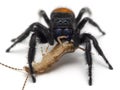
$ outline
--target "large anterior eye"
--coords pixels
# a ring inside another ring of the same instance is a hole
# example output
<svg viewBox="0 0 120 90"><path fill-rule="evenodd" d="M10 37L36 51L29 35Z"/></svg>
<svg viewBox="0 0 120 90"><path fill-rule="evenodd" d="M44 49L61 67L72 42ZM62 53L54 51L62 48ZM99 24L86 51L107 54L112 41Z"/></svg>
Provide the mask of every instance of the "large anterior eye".
<svg viewBox="0 0 120 90"><path fill-rule="evenodd" d="M71 30L72 29L64 29L64 34L66 35L70 35L72 33Z"/></svg>
<svg viewBox="0 0 120 90"><path fill-rule="evenodd" d="M62 29L56 29L56 35L58 36L62 35Z"/></svg>

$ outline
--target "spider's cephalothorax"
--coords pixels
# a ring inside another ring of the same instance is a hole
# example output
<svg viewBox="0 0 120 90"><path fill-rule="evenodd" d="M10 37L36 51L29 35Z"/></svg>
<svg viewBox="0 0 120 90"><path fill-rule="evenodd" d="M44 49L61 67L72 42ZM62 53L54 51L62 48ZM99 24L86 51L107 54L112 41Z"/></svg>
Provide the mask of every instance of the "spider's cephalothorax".
<svg viewBox="0 0 120 90"><path fill-rule="evenodd" d="M75 22L75 18L74 14L70 9L64 8L58 8L54 10L53 11L51 15L51 30L53 33L53 37L54 35L55 40L57 40L57 37L62 36L66 36L66 38L63 38L69 41L71 40L73 33L74 29L75 31L75 25L74 27Z"/></svg>
<svg viewBox="0 0 120 90"><path fill-rule="evenodd" d="M91 14L91 10L90 12L89 8L82 8L79 13L77 17L75 17L75 14L70 9L66 8L58 8L54 10L53 11L51 14L51 18L50 20L45 12L46 11L41 10L39 14L42 18L43 17L48 26L48 28L41 24L42 23L36 22L34 23L29 26L26 30L26 31L21 34L21 35L14 39L12 39L13 45L12 45L5 51L9 52L11 48L15 46L16 44L21 42L22 41L26 38L27 38L30 33L30 32L34 32L33 33L31 37L29 45L28 58L28 62L30 70L30 72L33 82L37 81L36 80L34 75L34 71L32 65L32 63L34 59L36 48L35 50L36 45L36 41L40 40L39 41L39 43L49 43L50 45L54 45L54 42L57 41L57 43L64 42L62 41L67 41L71 42L71 40L74 44L74 47L79 47L79 45L84 44L85 46L85 53L86 61L88 65L89 86L90 85L92 85L92 65L91 48L91 40L93 43L93 45L97 51L99 55L101 55L107 64L109 68L109 69L113 69L112 67L105 56L98 43L95 37L88 33L80 33L82 29L85 25L87 22L96 27L103 35L105 34L101 29L96 22L94 22L91 18L87 17L82 18L82 17L84 14L85 13ZM36 40L37 39L39 40Z"/></svg>

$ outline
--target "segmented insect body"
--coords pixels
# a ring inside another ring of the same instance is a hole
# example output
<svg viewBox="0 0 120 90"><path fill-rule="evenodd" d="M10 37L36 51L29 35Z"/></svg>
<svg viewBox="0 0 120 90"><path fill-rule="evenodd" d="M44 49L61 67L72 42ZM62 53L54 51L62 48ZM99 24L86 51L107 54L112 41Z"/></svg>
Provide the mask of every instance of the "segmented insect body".
<svg viewBox="0 0 120 90"><path fill-rule="evenodd" d="M54 47L54 48L44 55L43 56L42 60L41 61L41 62L36 63L32 63L34 71L34 74L38 75L39 74L46 72L55 62L59 61L62 56L68 53L74 52L77 48L75 48L72 42L70 43L56 44ZM0 63L0 65L4 66L11 69L19 71L25 70L28 74L25 80L22 90L24 90L27 80L30 74L30 68L26 66L22 68L24 68L25 69L20 69L9 66L2 63ZM82 49L81 47L80 49Z"/></svg>
<svg viewBox="0 0 120 90"><path fill-rule="evenodd" d="M48 70L55 62L59 61L61 57L67 53L69 53L74 52L76 48L74 47L73 43L64 43L63 45L59 44L55 44L57 45L49 52L43 56L42 61L37 63L33 63L33 67L34 71L35 74L39 74L44 72ZM25 68L25 71L29 73L30 71L29 72L29 67L25 67L27 66L23 67Z"/></svg>

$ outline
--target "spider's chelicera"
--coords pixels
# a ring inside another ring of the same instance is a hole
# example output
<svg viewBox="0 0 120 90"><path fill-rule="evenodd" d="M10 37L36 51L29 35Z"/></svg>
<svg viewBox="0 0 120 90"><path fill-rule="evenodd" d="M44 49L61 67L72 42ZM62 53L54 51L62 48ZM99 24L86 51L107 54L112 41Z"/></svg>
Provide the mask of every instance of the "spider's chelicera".
<svg viewBox="0 0 120 90"><path fill-rule="evenodd" d="M83 14L86 13L91 14L91 10L90 12L89 8L82 8L79 13L77 17L76 18L73 12L73 11L67 8L58 8L54 10L53 11L51 14L51 19L49 19L45 11L41 10L39 14L42 18L43 17L48 26L48 28L41 24L42 23L36 22L34 23L29 26L26 31L21 34L21 35L14 39L11 40L14 42L6 51L7 52L9 52L11 48L15 46L16 44L21 42L22 41L27 38L30 33L30 32L34 32L33 33L31 37L29 45L28 58L28 63L30 68L30 72L33 82L37 81L36 80L34 76L34 71L32 65L33 59L34 61L35 51L36 41L38 41L38 40L35 39L38 38L39 40L39 43L48 43L53 46L55 41L59 43L58 38L62 36L65 38L61 38L61 41L66 41L71 42L71 40L74 44L74 47L79 47L79 45L84 44L85 44L85 53L86 61L88 65L89 86L90 85L92 85L92 65L91 48L91 40L93 43L93 45L97 51L103 58L107 64L109 68L109 69L113 69L112 67L106 58L97 41L95 37L88 33L81 33L82 28L84 27L87 22L96 27L103 35L105 34L101 29L96 22L94 22L91 18L87 17L86 17L82 19Z"/></svg>

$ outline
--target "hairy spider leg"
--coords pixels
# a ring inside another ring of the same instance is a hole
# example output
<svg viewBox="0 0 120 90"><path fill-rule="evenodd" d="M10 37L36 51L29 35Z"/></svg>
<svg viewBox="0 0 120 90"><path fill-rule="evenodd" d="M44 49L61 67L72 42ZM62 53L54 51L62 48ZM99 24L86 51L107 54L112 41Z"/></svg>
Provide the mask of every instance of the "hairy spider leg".
<svg viewBox="0 0 120 90"><path fill-rule="evenodd" d="M92 62L91 51L90 53L91 49L91 45L90 41L94 42L93 43L93 45L97 51L100 56L103 56L101 57L103 58L111 71L113 68L112 66L107 59L104 54L97 41L95 37L90 34L86 33L81 34L83 35L76 34L73 38L74 39L74 43L75 47L77 47L82 44L85 43L86 47L85 51L86 55L86 60L89 67L88 69L89 73L88 76L89 74L89 85L92 85Z"/></svg>
<svg viewBox="0 0 120 90"><path fill-rule="evenodd" d="M89 39L88 38L85 40L86 46L85 50L87 51L85 51L86 59L88 65L88 69L89 73L88 71L89 81L89 85L92 85L92 62L91 49L91 44Z"/></svg>
<svg viewBox="0 0 120 90"><path fill-rule="evenodd" d="M112 70L114 68L112 66L107 59L104 54L97 41L95 37L90 34L84 34L85 36L90 38L93 42L93 44L98 53L105 61L109 68L110 69Z"/></svg>
<svg viewBox="0 0 120 90"><path fill-rule="evenodd" d="M47 41L48 41L49 44L53 45L54 42L54 40L51 34L51 33L49 33L49 30L44 26L38 22L37 22L30 25L29 28L23 33L20 35L15 39L11 41L14 41L14 43L6 50L6 52L9 52L13 46L14 47L15 45L21 42L28 37L29 34L30 34L30 32L37 32L37 33L40 33L40 37L41 37L41 42L43 42L43 43L47 43ZM47 37L47 40L46 40ZM41 33L40 32L41 32Z"/></svg>
<svg viewBox="0 0 120 90"><path fill-rule="evenodd" d="M31 39L29 45L28 58L28 62L30 70L30 72L33 82L37 82L36 81L34 74L34 71L32 65L32 63L34 60L36 48L35 49L36 43L36 35L34 34L32 34Z"/></svg>
<svg viewBox="0 0 120 90"><path fill-rule="evenodd" d="M39 12L39 16L42 17L43 17L43 18L49 27L50 25L50 20L45 11L44 10L40 10Z"/></svg>
<svg viewBox="0 0 120 90"><path fill-rule="evenodd" d="M35 53L36 49L35 50L36 44L37 39L36 41L37 37L39 39L39 43L50 43L48 44L53 45L54 44L54 40L49 32L49 30L45 27L39 23L37 22L35 23L34 23L28 28L30 28L27 32L29 31L30 34L30 31L33 31L33 33L31 37L29 45L28 58L28 63L30 68L30 72L33 82L36 82L36 80L34 76L34 71L32 67L32 63L34 60ZM12 46L9 46L11 47L6 50L8 51L15 45L25 39L24 37L26 37L26 34L22 34L23 36L16 41L14 43Z"/></svg>
<svg viewBox="0 0 120 90"><path fill-rule="evenodd" d="M88 17L86 17L82 20L81 21L78 25L77 28L77 32L80 33L81 29L84 27L87 22L88 22L99 30L99 32L101 32L104 36L105 34L104 30L103 32L102 30L97 23L90 18Z"/></svg>
<svg viewBox="0 0 120 90"><path fill-rule="evenodd" d="M17 43L21 42L28 37L29 33L30 35L31 28L28 28L27 30L16 38L11 40L13 42L15 42L5 51L8 52L9 52L11 48L15 46Z"/></svg>
<svg viewBox="0 0 120 90"><path fill-rule="evenodd" d="M90 16L92 14L90 9L87 7L85 7L81 9L77 17L76 18L76 23L77 25L80 21L82 17L85 13L88 13Z"/></svg>

